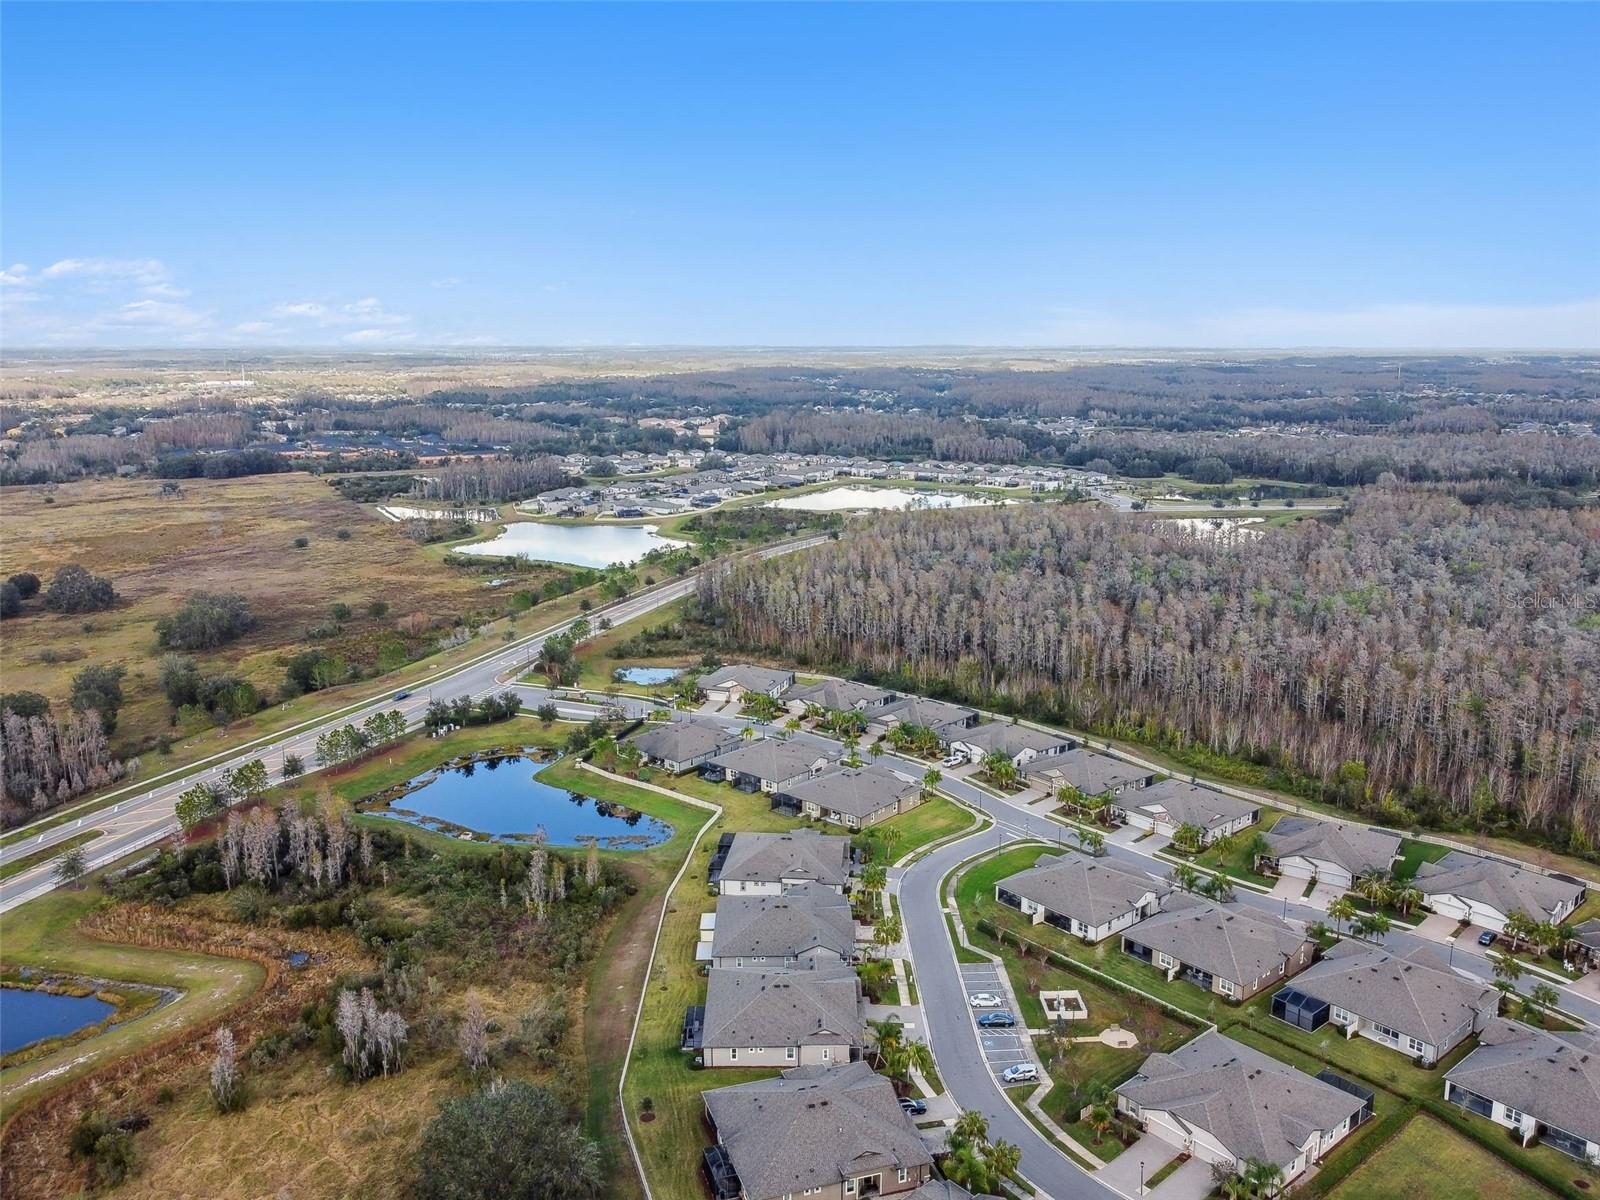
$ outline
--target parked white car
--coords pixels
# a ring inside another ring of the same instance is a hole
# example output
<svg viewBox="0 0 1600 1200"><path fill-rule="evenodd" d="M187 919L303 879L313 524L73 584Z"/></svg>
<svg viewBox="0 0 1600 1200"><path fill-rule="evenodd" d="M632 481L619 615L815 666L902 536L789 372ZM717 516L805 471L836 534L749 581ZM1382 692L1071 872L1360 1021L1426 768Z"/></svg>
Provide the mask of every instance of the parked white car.
<svg viewBox="0 0 1600 1200"><path fill-rule="evenodd" d="M966 764L967 760L966 756L961 754L951 754L942 761L941 766L945 769L953 769Z"/></svg>
<svg viewBox="0 0 1600 1200"><path fill-rule="evenodd" d="M1009 1084L1033 1081L1038 1080L1038 1069L1032 1064L1024 1063L1014 1065L1006 1069L1001 1076L1002 1081Z"/></svg>
<svg viewBox="0 0 1600 1200"><path fill-rule="evenodd" d="M999 996L985 992L969 994L969 1003L972 1008L997 1008L1002 1007L1003 1001Z"/></svg>

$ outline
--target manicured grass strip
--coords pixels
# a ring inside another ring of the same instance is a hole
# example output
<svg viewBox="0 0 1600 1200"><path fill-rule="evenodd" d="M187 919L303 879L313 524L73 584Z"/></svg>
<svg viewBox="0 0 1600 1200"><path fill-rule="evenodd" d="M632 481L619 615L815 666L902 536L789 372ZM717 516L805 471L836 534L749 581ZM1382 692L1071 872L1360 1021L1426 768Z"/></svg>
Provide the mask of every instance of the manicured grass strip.
<svg viewBox="0 0 1600 1200"><path fill-rule="evenodd" d="M1335 1190L1320 1193L1333 1195L1336 1200L1387 1200L1392 1197L1426 1196L1431 1200L1471 1200L1491 1196L1498 1200L1547 1200L1549 1193L1542 1186L1511 1168L1507 1163L1428 1116L1419 1114L1406 1121L1402 1130L1381 1144L1375 1142L1358 1170L1352 1170Z"/></svg>
<svg viewBox="0 0 1600 1200"><path fill-rule="evenodd" d="M0 880L4 880L38 865L64 855L71 849L84 845L101 836L104 831L97 829L89 830L58 843L41 849L0 867Z"/></svg>
<svg viewBox="0 0 1600 1200"><path fill-rule="evenodd" d="M1450 852L1449 847L1433 843L1409 839L1403 839L1401 843L1401 859L1395 863L1392 871L1393 877L1401 882L1410 881L1423 863L1436 862Z"/></svg>
<svg viewBox="0 0 1600 1200"><path fill-rule="evenodd" d="M1153 1189L1163 1182L1181 1166L1185 1160L1180 1156L1176 1156L1145 1179L1145 1188Z"/></svg>

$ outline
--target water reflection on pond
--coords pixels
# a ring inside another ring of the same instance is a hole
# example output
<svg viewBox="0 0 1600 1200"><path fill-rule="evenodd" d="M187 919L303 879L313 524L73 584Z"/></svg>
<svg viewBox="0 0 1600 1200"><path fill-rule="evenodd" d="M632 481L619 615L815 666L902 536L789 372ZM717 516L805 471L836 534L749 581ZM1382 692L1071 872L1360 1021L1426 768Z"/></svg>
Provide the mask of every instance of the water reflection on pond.
<svg viewBox="0 0 1600 1200"><path fill-rule="evenodd" d="M499 841L519 841L543 834L547 844L559 847L585 846L593 840L608 848L635 849L662 843L672 836L672 826L640 812L543 783L538 776L552 764L523 753L495 756L448 767L410 781L400 795L362 803L363 810L443 832L472 831Z"/></svg>
<svg viewBox="0 0 1600 1200"><path fill-rule="evenodd" d="M618 668L614 674L618 680L638 685L649 686L665 683L677 678L682 672L683 668L642 667Z"/></svg>
<svg viewBox="0 0 1600 1200"><path fill-rule="evenodd" d="M454 553L500 557L525 557L529 559L599 569L614 565L632 565L654 550L678 548L688 543L659 536L654 525L557 525L534 521L521 521L508 524L503 532L489 541L453 547Z"/></svg>
<svg viewBox="0 0 1600 1200"><path fill-rule="evenodd" d="M73 996L32 989L5 986L0 988L0 1056L47 1038L62 1037L98 1023L115 1013L115 1006L93 995Z"/></svg>

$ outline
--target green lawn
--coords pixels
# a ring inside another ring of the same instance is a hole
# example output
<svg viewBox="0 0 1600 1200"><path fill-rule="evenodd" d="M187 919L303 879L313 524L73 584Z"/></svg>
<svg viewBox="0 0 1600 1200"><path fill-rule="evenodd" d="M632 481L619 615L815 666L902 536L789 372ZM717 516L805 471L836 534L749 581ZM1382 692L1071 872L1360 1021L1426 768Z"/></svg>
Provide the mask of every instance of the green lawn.
<svg viewBox="0 0 1600 1200"><path fill-rule="evenodd" d="M1418 1115L1363 1165L1328 1194L1336 1200L1473 1200L1489 1196L1497 1200L1547 1200L1550 1193L1474 1142L1425 1115Z"/></svg>
<svg viewBox="0 0 1600 1200"><path fill-rule="evenodd" d="M171 949L157 949L101 942L77 931L76 923L106 900L96 884L91 882L84 890L56 890L7 913L0 963L7 971L25 965L113 980L179 989L183 994L160 1011L159 1019L136 1018L80 1043L72 1044L0 1072L0 1115L9 1116L21 1105L67 1081L94 1070L184 1026L212 1020L257 990L265 976L257 963Z"/></svg>
<svg viewBox="0 0 1600 1200"><path fill-rule="evenodd" d="M885 838L891 862L898 861L932 843L974 827L978 820L977 814L942 796L936 796L925 801L912 810L873 827L873 832ZM857 840L866 841L876 840L870 834Z"/></svg>
<svg viewBox="0 0 1600 1200"><path fill-rule="evenodd" d="M1401 843L1401 857L1394 865L1392 872L1394 878L1399 881L1408 882L1414 877L1421 864L1437 861L1449 852L1449 848L1439 844L1408 839L1403 839Z"/></svg>
<svg viewBox="0 0 1600 1200"><path fill-rule="evenodd" d="M1238 879L1269 888L1275 884L1274 879L1253 870L1253 856L1249 847L1255 835L1267 833L1286 813L1263 806L1259 823L1219 844L1208 848L1192 860L1196 866L1224 873Z"/></svg>

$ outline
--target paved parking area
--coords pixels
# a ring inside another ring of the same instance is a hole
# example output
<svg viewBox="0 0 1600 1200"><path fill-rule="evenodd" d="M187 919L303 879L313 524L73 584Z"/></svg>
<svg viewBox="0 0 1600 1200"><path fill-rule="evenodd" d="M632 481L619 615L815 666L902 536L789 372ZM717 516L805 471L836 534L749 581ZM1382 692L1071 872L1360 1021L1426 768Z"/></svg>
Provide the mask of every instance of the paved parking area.
<svg viewBox="0 0 1600 1200"><path fill-rule="evenodd" d="M1014 1028L977 1029L978 1040L986 1063L996 1078L1009 1067L1022 1063L1038 1064L1025 1030L1020 1024ZM1005 1009L1020 1020L1020 1014L1015 1002L1015 997L1003 972L997 964L960 964L960 970L966 994L989 992L1001 997L1005 1004ZM986 1012L997 1011L993 1009L970 1009L970 1017L974 1022Z"/></svg>

